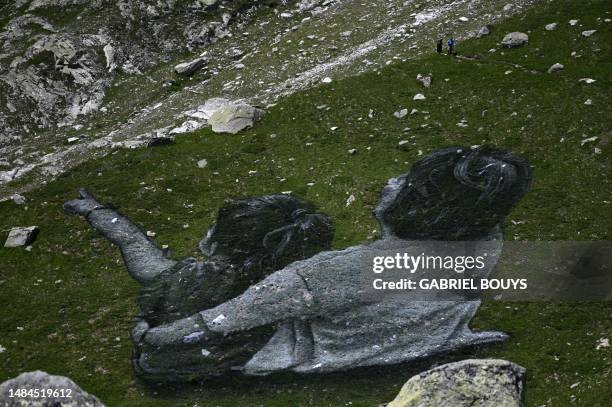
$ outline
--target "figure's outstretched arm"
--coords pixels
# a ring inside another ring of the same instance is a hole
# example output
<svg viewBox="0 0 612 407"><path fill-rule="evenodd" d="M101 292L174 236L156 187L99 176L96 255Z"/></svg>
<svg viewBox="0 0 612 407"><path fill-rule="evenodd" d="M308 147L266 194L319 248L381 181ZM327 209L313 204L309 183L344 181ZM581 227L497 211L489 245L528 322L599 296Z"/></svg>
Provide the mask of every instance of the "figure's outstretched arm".
<svg viewBox="0 0 612 407"><path fill-rule="evenodd" d="M316 312L316 305L310 292L303 279L290 267L276 272L260 282L252 286L239 296L211 309L202 311L186 318L148 330L144 336L145 346L155 349L177 346L182 344L195 343L220 336L224 336L236 332L243 331L285 320L309 317Z"/></svg>
<svg viewBox="0 0 612 407"><path fill-rule="evenodd" d="M174 266L176 262L165 257L164 252L158 247L135 225L128 219L115 211L104 207L85 189L80 189L80 199L73 200L65 203L63 207L66 213L81 215L98 231L114 244L120 248L126 266L131 276L142 284L146 284L153 278L163 271Z"/></svg>
<svg viewBox="0 0 612 407"><path fill-rule="evenodd" d="M150 329L144 324L133 332L133 337L136 347L134 366L143 376L152 375L161 375L167 378L182 372L210 374L211 364L222 363L226 360L228 345L228 341L236 340L232 333L236 333L280 321L311 317L317 314L318 307L314 303L309 290L303 279L290 267L274 273L259 283L249 288L241 295L216 307L173 322Z"/></svg>

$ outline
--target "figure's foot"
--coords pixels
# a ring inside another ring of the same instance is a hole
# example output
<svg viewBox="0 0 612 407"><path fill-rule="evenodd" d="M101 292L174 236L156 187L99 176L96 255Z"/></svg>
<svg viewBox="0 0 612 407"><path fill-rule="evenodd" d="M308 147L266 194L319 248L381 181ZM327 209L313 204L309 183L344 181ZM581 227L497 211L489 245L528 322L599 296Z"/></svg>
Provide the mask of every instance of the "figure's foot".
<svg viewBox="0 0 612 407"><path fill-rule="evenodd" d="M103 205L96 201L94 197L86 189L82 188L79 190L80 198L66 202L63 206L63 210L68 214L72 215L76 215L87 216L92 210L103 208Z"/></svg>

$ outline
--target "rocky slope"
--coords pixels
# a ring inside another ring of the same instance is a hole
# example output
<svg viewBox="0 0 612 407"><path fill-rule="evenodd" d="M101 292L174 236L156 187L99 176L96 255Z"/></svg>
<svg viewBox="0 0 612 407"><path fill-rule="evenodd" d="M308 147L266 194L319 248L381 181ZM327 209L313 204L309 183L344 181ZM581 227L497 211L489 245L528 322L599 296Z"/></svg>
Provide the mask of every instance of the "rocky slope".
<svg viewBox="0 0 612 407"><path fill-rule="evenodd" d="M306 0L299 1L249 0L159 0L155 2L124 0L22 0L1 6L0 28L0 199L35 187L89 158L106 154L114 148L145 146L151 138L168 137L195 129L206 123L197 110L208 98L221 96L231 99L243 99L264 106L283 96L328 80L379 68L397 59L406 59L432 50L436 38L454 35L459 40L475 35L482 26L522 11L538 0L494 1L440 0L410 1ZM175 65L197 60L186 76L178 74Z"/></svg>

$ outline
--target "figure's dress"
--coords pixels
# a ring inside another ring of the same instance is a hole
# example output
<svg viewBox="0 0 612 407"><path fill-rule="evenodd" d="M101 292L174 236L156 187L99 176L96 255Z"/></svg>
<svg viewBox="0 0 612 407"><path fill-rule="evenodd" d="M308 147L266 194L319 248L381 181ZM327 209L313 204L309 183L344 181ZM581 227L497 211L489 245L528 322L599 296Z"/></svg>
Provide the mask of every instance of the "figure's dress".
<svg viewBox="0 0 612 407"><path fill-rule="evenodd" d="M274 336L244 365L244 373L258 375L285 370L308 373L341 370L362 366L395 364L466 346L505 339L505 334L497 332L472 332L467 325L478 309L480 301L447 291L429 292L417 298L409 292L396 295L372 295L367 288L372 281L372 257L400 252L419 253L423 250L422 243L397 239L384 239L371 244L352 247L341 251L323 252L309 259L293 263L251 287L243 294L217 307L200 313L211 330L226 334L248 330L260 326L279 323ZM490 273L501 250L500 234L493 234L481 245L493 258L479 275L484 278Z"/></svg>

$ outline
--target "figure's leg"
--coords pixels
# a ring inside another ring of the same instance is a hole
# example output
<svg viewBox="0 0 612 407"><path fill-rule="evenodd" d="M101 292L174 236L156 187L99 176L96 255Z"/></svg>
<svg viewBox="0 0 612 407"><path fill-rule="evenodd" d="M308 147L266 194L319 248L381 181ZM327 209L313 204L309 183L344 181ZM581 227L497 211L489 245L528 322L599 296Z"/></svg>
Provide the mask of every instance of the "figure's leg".
<svg viewBox="0 0 612 407"><path fill-rule="evenodd" d="M106 208L95 200L85 189L80 190L81 199L71 201L64 204L64 209L67 213L81 215L98 231L114 244L120 248L126 266L130 275L142 284L146 284L161 272L174 266L176 262L165 257L164 252L153 243L141 230L128 219L111 209Z"/></svg>

